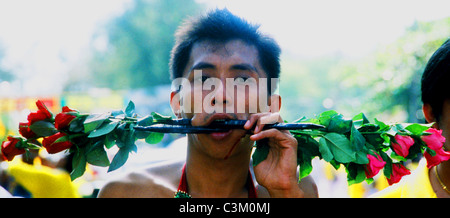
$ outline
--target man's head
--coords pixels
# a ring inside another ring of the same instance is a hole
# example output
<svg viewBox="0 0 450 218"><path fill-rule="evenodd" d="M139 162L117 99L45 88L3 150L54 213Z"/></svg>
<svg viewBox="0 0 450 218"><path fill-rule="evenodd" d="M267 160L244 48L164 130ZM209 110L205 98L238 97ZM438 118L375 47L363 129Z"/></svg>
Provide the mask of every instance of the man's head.
<svg viewBox="0 0 450 218"><path fill-rule="evenodd" d="M276 85L269 87L272 83L270 78L278 78L280 73L280 65L279 61L280 49L276 42L271 38L262 34L258 30L258 26L250 24L246 21L232 14L227 9L222 10L215 10L196 20L190 20L182 25L176 36L177 41L172 51L170 65L171 75L175 88L171 94L171 106L178 117L191 119L192 125L200 126L209 125L212 121L220 119L237 119L246 120L253 113L261 113L261 101L268 105L266 112L279 110L281 98L272 92ZM248 156L253 144L244 130L235 129L223 133L201 134L189 134L188 139L191 149L200 150L210 156L221 158L232 156ZM230 78L232 82L246 83L241 90L238 85L229 87ZM255 105L252 100L258 98L257 111L251 113L250 108ZM238 112L239 102L244 102L244 112ZM214 107L214 111L210 113L205 109ZM197 105L202 105L199 111L195 109ZM215 110L223 108L222 113ZM249 88L254 85L259 88ZM182 85L174 81L181 81ZM202 72L198 77L198 71ZM266 85L261 81L267 81Z"/></svg>
<svg viewBox="0 0 450 218"><path fill-rule="evenodd" d="M195 44L206 41L223 44L232 40L241 40L247 44L255 47L258 53L258 59L268 78L278 78L280 73L280 67L279 58L281 51L279 46L273 39L259 32L259 26L251 24L245 20L232 14L226 9L215 10L198 19L191 19L184 23L176 33L176 43L172 50L170 63L171 79L182 77L187 73L186 67L189 60L192 49ZM267 88L275 89L275 87L269 87Z"/></svg>
<svg viewBox="0 0 450 218"><path fill-rule="evenodd" d="M450 38L434 53L428 62L422 76L421 86L422 94L422 100L424 104L429 104L432 110L432 114L435 121L439 121L441 119L443 107L445 100L450 99L450 93L449 89L450 79Z"/></svg>
<svg viewBox="0 0 450 218"><path fill-rule="evenodd" d="M435 127L443 130L443 136L449 139L450 137L450 64L450 38L434 53L428 62L422 76L421 87L422 92L423 110L425 117L428 122L436 122ZM447 140L446 144L449 150L450 148L450 140Z"/></svg>

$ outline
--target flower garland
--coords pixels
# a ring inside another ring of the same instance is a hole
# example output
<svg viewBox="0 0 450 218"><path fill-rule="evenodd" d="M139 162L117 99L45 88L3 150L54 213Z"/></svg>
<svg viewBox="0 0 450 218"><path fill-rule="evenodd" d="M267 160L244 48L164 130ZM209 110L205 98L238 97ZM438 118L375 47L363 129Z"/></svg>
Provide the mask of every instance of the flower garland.
<svg viewBox="0 0 450 218"><path fill-rule="evenodd" d="M444 151L443 145L445 138L441 135L442 131L431 128L432 124L409 124L405 123L387 124L375 119L372 124L362 112L351 119L345 119L342 114L332 111L326 111L313 118L308 119L303 117L293 123L310 123L324 125L324 129L291 130L292 135L297 139L298 143L297 161L300 168L299 180L310 174L312 170L311 160L317 157L328 162L335 168L345 167L349 185L365 181L372 182L374 177L382 170L390 185L399 182L404 175L410 174L410 170L405 167L404 163L415 158L422 153L426 159L428 169L450 159L450 152ZM85 114L65 106L55 117L39 99L36 103L38 111L30 113L27 118L27 122L19 123L19 132L21 136L8 136L6 141L2 142L0 158L10 161L17 155L23 154L32 149L46 149L48 153L52 154L64 151L75 154L72 162L73 170L70 174L72 181L84 174L87 163L98 166L108 167L108 172L118 169L127 161L130 152L137 152L136 140L143 139L148 143L153 144L160 142L165 134L154 132L135 131L134 126L149 126L159 121L171 120L171 116L164 116L154 112L150 115L140 118L135 112L135 104L130 101L125 110L119 110L101 114ZM252 156L254 166L266 158L269 151L268 145L256 143L256 148ZM117 145L118 151L110 162L105 150Z"/></svg>

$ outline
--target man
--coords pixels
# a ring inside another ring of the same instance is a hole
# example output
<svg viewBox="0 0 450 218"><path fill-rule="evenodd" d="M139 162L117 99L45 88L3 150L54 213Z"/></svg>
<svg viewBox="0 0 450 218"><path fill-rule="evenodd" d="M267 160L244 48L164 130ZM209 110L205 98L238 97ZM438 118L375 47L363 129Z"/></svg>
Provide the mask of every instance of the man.
<svg viewBox="0 0 450 218"><path fill-rule="evenodd" d="M190 118L193 126L206 126L215 120L227 120L232 119L247 120L244 131L239 129L209 134L187 134L187 156L185 161L166 163L151 167L143 173L133 173L123 180L115 181L108 184L101 190L99 197L173 197L176 191L183 191L193 198L205 197L318 197L317 188L312 178L307 177L298 182L297 163L297 142L288 131L281 131L274 129L263 130L264 124L283 121L277 112L281 105L281 96L272 93L275 88L269 81L264 91L258 90L228 88L224 85L230 78L242 81L255 81L257 86L265 78L278 78L280 71L279 57L280 51L279 47L273 39L259 33L258 26L252 25L225 9L212 11L205 16L184 24L177 33L177 41L172 51L171 64L171 76L173 80L181 78L189 84L182 94L177 84L171 95L171 106L177 118ZM250 158L253 146L256 141L271 147L266 159L253 168ZM250 113L251 98L265 96L269 110L263 111L258 105L256 113ZM194 85L209 81L220 81L213 90ZM239 112L237 101L243 99L247 110ZM215 111L207 113L205 107L214 107ZM203 104L200 111L194 107ZM257 186L252 184L256 178Z"/></svg>
<svg viewBox="0 0 450 218"><path fill-rule="evenodd" d="M442 162L436 166L429 168L426 165L426 161L422 160L416 170L410 175L401 180L402 181L375 194L371 197L392 197L397 198L402 197L421 198L438 197L450 198L450 160L448 160L448 151L450 151L450 94L448 85L450 82L450 40L447 40L432 56L428 62L423 74L421 83L423 107L424 116L428 123L434 123L433 127L442 132L442 136L446 138L443 147L445 151L444 154L435 154L438 156L443 155L447 161Z"/></svg>

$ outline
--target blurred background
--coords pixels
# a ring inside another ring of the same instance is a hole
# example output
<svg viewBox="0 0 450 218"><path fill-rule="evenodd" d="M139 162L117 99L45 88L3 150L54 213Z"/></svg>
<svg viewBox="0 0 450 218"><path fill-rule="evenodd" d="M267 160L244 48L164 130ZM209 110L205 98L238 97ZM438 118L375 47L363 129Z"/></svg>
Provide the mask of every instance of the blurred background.
<svg viewBox="0 0 450 218"><path fill-rule="evenodd" d="M174 32L186 17L202 15L210 9L227 7L230 11L252 22L261 24L261 30L275 38L283 49L281 60L282 71L278 93L284 98L281 113L285 120L292 121L303 116L311 117L323 111L332 109L350 117L363 111L371 121L375 118L388 122L424 122L420 98L420 77L427 61L432 54L450 35L450 2L443 0L406 0L390 1L386 0L370 1L344 0L293 1L287 0L270 1L252 0L98 0L94 1L82 0L0 0L0 141L6 140L7 135L17 135L18 123L24 121L30 112L36 110L35 101L40 98L54 112L59 112L64 105L88 113L107 111L124 108L130 99L135 102L137 114L146 115L153 111L168 115L172 113L169 104L170 81L168 64L170 51L174 43ZM90 167L89 174L78 180L83 180L77 188L83 197L95 196L95 192L108 180L121 173L156 162L185 156L185 147L181 139L174 142L179 136L167 135L159 145L138 144L138 153L131 156L125 166L116 172L106 174L106 169ZM320 197L364 197L386 185L382 182L376 182L370 185L364 184L347 187L345 172L335 170L318 160L314 160L314 169L312 175L318 184ZM0 185L12 192L19 186L12 176L6 175L10 163L0 162ZM41 153L38 165L46 161L59 162L58 158Z"/></svg>

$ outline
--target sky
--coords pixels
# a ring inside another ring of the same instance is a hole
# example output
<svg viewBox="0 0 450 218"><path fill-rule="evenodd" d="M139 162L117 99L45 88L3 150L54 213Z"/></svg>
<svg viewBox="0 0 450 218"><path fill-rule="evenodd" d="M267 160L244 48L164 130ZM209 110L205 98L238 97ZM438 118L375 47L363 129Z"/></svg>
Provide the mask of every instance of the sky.
<svg viewBox="0 0 450 218"><path fill-rule="evenodd" d="M14 73L18 79L17 84L7 85L8 89L3 88L0 82L0 95L9 96L36 95L40 96L51 95L55 93L61 93L63 87L60 83L66 81L68 77L67 72L85 57L96 29L114 16L120 15L129 4L130 0L4 0L0 0L0 47L3 52L3 59L0 66Z"/></svg>
<svg viewBox="0 0 450 218"><path fill-rule="evenodd" d="M357 57L373 50L377 45L391 42L403 34L405 29L416 21L428 21L450 16L450 0L429 0L425 1L411 0L379 0L375 1L345 0L336 1L330 0L301 1L285 0L270 1L266 0L198 0L211 8L226 7L234 13L247 19L252 22L261 24L261 30L273 36L280 44L284 52L304 57L314 57L338 52L345 55ZM94 35L99 27L113 17L121 15L131 4L130 0L0 0L0 48L3 52L3 58L0 66L15 73L19 81L12 85L16 90L10 89L0 80L0 92L4 95L47 95L61 92L63 87L59 84L66 80L71 67L82 61L89 46L104 47L105 40L92 41Z"/></svg>

